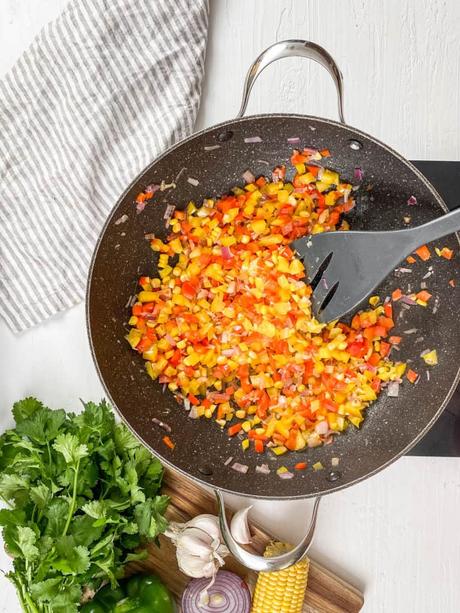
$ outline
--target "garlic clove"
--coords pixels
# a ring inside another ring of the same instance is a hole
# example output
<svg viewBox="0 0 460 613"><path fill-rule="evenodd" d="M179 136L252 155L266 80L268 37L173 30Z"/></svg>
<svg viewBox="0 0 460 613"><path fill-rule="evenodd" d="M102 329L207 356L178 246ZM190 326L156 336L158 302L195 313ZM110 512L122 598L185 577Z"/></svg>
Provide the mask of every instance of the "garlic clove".
<svg viewBox="0 0 460 613"><path fill-rule="evenodd" d="M195 555L200 555L204 554L211 555L213 550L210 536L199 528L185 528L176 541L176 545L188 550Z"/></svg>
<svg viewBox="0 0 460 613"><path fill-rule="evenodd" d="M230 531L233 537L238 544L250 544L251 540L251 534L249 529L248 520L248 514L252 507L251 505L236 512L231 520Z"/></svg>
<svg viewBox="0 0 460 613"><path fill-rule="evenodd" d="M193 555L188 551L178 547L177 552L177 558L179 569L188 576L193 578L212 577L215 573L219 565L214 560L204 559L201 557Z"/></svg>
<svg viewBox="0 0 460 613"><path fill-rule="evenodd" d="M210 535L212 539L217 539L220 541L222 541L220 530L218 517L210 514L203 514L195 517L190 520L185 526L188 527L194 527L199 528L203 530Z"/></svg>

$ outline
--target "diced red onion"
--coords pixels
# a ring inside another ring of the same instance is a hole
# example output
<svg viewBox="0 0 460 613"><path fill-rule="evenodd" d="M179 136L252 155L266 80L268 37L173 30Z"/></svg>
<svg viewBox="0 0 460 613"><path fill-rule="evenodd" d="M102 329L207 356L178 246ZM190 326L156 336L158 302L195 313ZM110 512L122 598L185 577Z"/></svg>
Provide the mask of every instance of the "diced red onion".
<svg viewBox="0 0 460 613"><path fill-rule="evenodd" d="M147 240L154 240L156 237L154 233L148 233L144 235L144 238Z"/></svg>
<svg viewBox="0 0 460 613"><path fill-rule="evenodd" d="M148 194L149 197L153 196L154 193L160 189L160 185L158 184L151 184L147 186L146 187L144 191Z"/></svg>
<svg viewBox="0 0 460 613"><path fill-rule="evenodd" d="M255 177L252 172L248 169L243 173L242 177L245 181L247 184L255 182Z"/></svg>
<svg viewBox="0 0 460 613"><path fill-rule="evenodd" d="M229 260L233 258L233 254L229 246L224 246L222 247L221 248L221 253L224 260Z"/></svg>
<svg viewBox="0 0 460 613"><path fill-rule="evenodd" d="M331 458L331 464L333 467L337 467L339 464L340 459L338 457L335 457Z"/></svg>
<svg viewBox="0 0 460 613"><path fill-rule="evenodd" d="M396 381L390 381L387 387L387 396L390 397L398 397L399 395L399 383Z"/></svg>
<svg viewBox="0 0 460 613"><path fill-rule="evenodd" d="M244 142L247 143L257 143L262 142L262 140L260 136L254 136L252 137L248 137L244 138Z"/></svg>
<svg viewBox="0 0 460 613"><path fill-rule="evenodd" d="M172 428L169 425L162 421L154 417L152 419L153 424L154 423L163 429L167 432L170 433L172 432Z"/></svg>
<svg viewBox="0 0 460 613"><path fill-rule="evenodd" d="M173 337L169 334L166 334L164 337L172 347L174 347L176 346L176 342Z"/></svg>
<svg viewBox="0 0 460 613"><path fill-rule="evenodd" d="M174 180L174 184L176 184L178 180L181 176L186 170L186 167L182 167L176 176ZM160 188L161 190L161 185Z"/></svg>
<svg viewBox="0 0 460 613"><path fill-rule="evenodd" d="M316 149L305 147L307 148L304 148L302 153L305 155L310 156L308 157L312 160L320 160L322 157L318 150Z"/></svg>
<svg viewBox="0 0 460 613"><path fill-rule="evenodd" d="M233 460L233 456L229 456L231 457L228 457L226 461L224 463L225 466L228 466Z"/></svg>
<svg viewBox="0 0 460 613"><path fill-rule="evenodd" d="M235 346L234 348L231 348L223 350L222 351L221 353L226 357L230 357L234 355L238 352L238 350Z"/></svg>
<svg viewBox="0 0 460 613"><path fill-rule="evenodd" d="M425 280L426 279L430 277L433 273L432 271L429 271L421 278Z"/></svg>
<svg viewBox="0 0 460 613"><path fill-rule="evenodd" d="M188 416L192 419L198 419L200 416L198 412L198 408L196 406L192 406L189 412Z"/></svg>
<svg viewBox="0 0 460 613"><path fill-rule="evenodd" d="M289 137L288 139L287 137L287 142L292 144L297 143L299 143L301 139L299 138L301 137Z"/></svg>
<svg viewBox="0 0 460 613"><path fill-rule="evenodd" d="M271 164L266 160L261 159L257 159L256 162L267 165L268 166Z"/></svg>
<svg viewBox="0 0 460 613"><path fill-rule="evenodd" d="M128 215L124 214L115 221L115 225L119 225L124 223L129 219Z"/></svg>
<svg viewBox="0 0 460 613"><path fill-rule="evenodd" d="M407 201L407 204L411 206L415 205L417 204L417 200L415 196L411 195Z"/></svg>
<svg viewBox="0 0 460 613"><path fill-rule="evenodd" d="M423 280L420 284L420 288L422 289L426 289L427 287L427 283L424 281Z"/></svg>
<svg viewBox="0 0 460 613"><path fill-rule="evenodd" d="M283 473L278 473L279 478L287 480L288 479L292 479L294 476L294 474L290 472L281 472Z"/></svg>
<svg viewBox="0 0 460 613"><path fill-rule="evenodd" d="M190 411L191 407L191 404L189 399L188 398L184 398L183 400L183 404L186 411Z"/></svg>
<svg viewBox="0 0 460 613"><path fill-rule="evenodd" d="M251 598L248 586L241 577L228 571L220 570L216 575L212 586L209 586L209 578L195 579L189 582L184 591L182 596L181 605L183 613L249 613L251 606ZM207 597L203 603L203 597L207 592Z"/></svg>
<svg viewBox="0 0 460 613"><path fill-rule="evenodd" d="M363 180L364 174L361 168L359 167L355 167L354 172L354 179L361 181Z"/></svg>
<svg viewBox="0 0 460 613"><path fill-rule="evenodd" d="M194 186L195 186L199 185L199 181L195 178L191 177L188 177L187 180L188 183Z"/></svg>
<svg viewBox="0 0 460 613"><path fill-rule="evenodd" d="M167 205L163 218L169 221L169 220L172 216L173 213L175 209L175 206L173 205Z"/></svg>
<svg viewBox="0 0 460 613"><path fill-rule="evenodd" d="M407 274L412 273L412 269L407 268L403 267L396 269L399 272L403 274Z"/></svg>
<svg viewBox="0 0 460 613"><path fill-rule="evenodd" d="M427 369L426 374L427 381L430 381L430 373Z"/></svg>
<svg viewBox="0 0 460 613"><path fill-rule="evenodd" d="M317 434L322 435L326 435L328 431L328 424L326 420L318 422L315 426L315 430Z"/></svg>
<svg viewBox="0 0 460 613"><path fill-rule="evenodd" d="M406 305L412 306L413 305L417 304L415 300L414 300L408 296L403 295L400 299L400 302Z"/></svg>
<svg viewBox="0 0 460 613"><path fill-rule="evenodd" d="M230 467L237 472L244 474L246 474L248 470L248 465L241 464L241 463L236 462Z"/></svg>
<svg viewBox="0 0 460 613"><path fill-rule="evenodd" d="M264 474L268 474L271 472L269 467L268 464L263 464L261 465L256 465L255 470L256 473Z"/></svg>
<svg viewBox="0 0 460 613"><path fill-rule="evenodd" d="M217 145L205 146L204 149L206 151L210 151L218 149L221 147L220 145L216 144Z"/></svg>
<svg viewBox="0 0 460 613"><path fill-rule="evenodd" d="M418 330L417 328L411 328L413 329L409 329L402 332L407 335L416 333Z"/></svg>

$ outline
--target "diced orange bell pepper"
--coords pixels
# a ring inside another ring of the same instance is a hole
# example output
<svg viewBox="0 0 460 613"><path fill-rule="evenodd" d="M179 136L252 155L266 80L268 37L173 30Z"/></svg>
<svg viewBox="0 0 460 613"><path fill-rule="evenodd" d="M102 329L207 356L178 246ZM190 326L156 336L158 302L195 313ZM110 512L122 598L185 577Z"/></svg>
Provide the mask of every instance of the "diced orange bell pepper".
<svg viewBox="0 0 460 613"><path fill-rule="evenodd" d="M431 255L431 253L426 245L424 245L420 247L414 252L420 257L421 260L426 261L430 259Z"/></svg>
<svg viewBox="0 0 460 613"><path fill-rule="evenodd" d="M166 435L162 439L165 445L172 450L175 448L175 442L174 444L170 437Z"/></svg>
<svg viewBox="0 0 460 613"><path fill-rule="evenodd" d="M433 295L428 292L429 291L423 290L416 294L416 299L420 300L424 302L428 302L428 301L432 296Z"/></svg>

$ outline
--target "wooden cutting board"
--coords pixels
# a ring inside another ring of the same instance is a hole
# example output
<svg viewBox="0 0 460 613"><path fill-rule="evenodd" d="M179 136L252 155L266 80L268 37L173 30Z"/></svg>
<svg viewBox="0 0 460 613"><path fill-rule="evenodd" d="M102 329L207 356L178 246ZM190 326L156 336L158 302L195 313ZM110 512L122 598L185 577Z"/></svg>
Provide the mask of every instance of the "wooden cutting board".
<svg viewBox="0 0 460 613"><path fill-rule="evenodd" d="M361 610L364 603L363 593L313 560L310 560L308 583L303 612L308 613L339 613L344 612L355 613ZM162 492L172 498L166 515L170 521L184 522L197 515L204 513L217 514L216 503L213 496L190 480L177 473L167 470L165 476ZM190 579L180 572L177 565L174 546L166 537L160 537L160 547L150 546L148 559L142 562L130 564L130 569L139 572L146 571L158 574L175 596L179 598ZM251 532L254 536L250 549L254 552L263 553L266 545L274 537L256 525L251 523ZM258 574L248 570L237 562L233 557L227 557L225 568L238 574L245 579L252 590Z"/></svg>

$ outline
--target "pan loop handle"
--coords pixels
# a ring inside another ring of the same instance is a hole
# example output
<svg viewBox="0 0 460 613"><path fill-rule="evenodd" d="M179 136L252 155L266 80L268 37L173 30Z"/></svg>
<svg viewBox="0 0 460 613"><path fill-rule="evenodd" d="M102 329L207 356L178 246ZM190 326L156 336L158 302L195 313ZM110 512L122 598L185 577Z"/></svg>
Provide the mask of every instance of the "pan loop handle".
<svg viewBox="0 0 460 613"><path fill-rule="evenodd" d="M282 570L291 566L303 559L306 556L312 542L315 530L318 509L321 498L317 497L315 500L309 527L305 535L300 543L290 551L274 557L266 557L251 553L237 543L231 534L228 524L225 512L225 506L223 494L220 490L215 490L218 506L220 527L223 539L231 554L242 564L249 569L260 572L268 572Z"/></svg>
<svg viewBox="0 0 460 613"><path fill-rule="evenodd" d="M322 47L310 41L293 39L278 42L270 46L258 56L251 66L247 74L244 85L241 106L236 118L244 117L252 88L258 76L267 66L273 62L286 57L302 57L316 61L327 70L333 79L335 84L338 98L338 111L340 122L345 124L343 108L343 77L341 72L331 55Z"/></svg>

